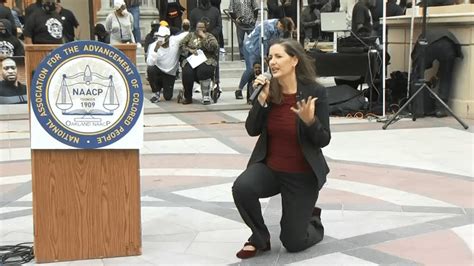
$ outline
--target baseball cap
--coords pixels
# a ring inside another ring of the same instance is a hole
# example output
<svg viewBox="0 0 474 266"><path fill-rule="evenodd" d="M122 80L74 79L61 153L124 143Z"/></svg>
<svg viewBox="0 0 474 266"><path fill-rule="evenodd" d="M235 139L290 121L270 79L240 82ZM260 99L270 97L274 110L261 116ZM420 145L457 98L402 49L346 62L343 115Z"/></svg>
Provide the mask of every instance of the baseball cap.
<svg viewBox="0 0 474 266"><path fill-rule="evenodd" d="M157 36L166 37L164 36L169 36L170 34L170 29L166 27L162 26L160 26L158 30L154 35Z"/></svg>
<svg viewBox="0 0 474 266"><path fill-rule="evenodd" d="M115 10L119 10L123 5L126 5L124 1L125 0L114 0L114 8Z"/></svg>

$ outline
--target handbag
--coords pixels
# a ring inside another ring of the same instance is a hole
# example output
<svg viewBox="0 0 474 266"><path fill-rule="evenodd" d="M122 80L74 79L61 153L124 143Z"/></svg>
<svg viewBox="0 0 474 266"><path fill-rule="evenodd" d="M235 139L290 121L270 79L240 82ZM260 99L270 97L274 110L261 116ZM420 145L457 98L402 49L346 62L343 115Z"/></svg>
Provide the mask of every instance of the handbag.
<svg viewBox="0 0 474 266"><path fill-rule="evenodd" d="M122 43L131 43L132 41L133 40L129 39L124 40L123 37L121 24L116 14L114 14L116 18L119 25L120 32L121 42Z"/></svg>

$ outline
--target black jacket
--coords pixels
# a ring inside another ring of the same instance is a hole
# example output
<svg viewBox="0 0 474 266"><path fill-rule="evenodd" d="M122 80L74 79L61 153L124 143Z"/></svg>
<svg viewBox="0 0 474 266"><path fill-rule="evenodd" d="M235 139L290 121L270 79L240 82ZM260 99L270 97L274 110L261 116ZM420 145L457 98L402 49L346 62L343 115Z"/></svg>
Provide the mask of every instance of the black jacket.
<svg viewBox="0 0 474 266"><path fill-rule="evenodd" d="M207 31L213 34L216 39L220 38L219 37L219 33L221 32L222 28L222 21L220 13L220 11L216 8L212 6L210 6L206 8L199 8L201 7L196 8L191 11L189 19L190 21L190 31L195 31L196 25L199 21L201 18L206 17L210 20Z"/></svg>
<svg viewBox="0 0 474 266"><path fill-rule="evenodd" d="M329 116L327 94L326 89L322 86L315 84L303 84L298 81L297 90L297 100L307 99L310 96L317 97L315 113L316 117L316 122L309 127L300 119L297 120L297 135L304 156L310 165L318 181L319 190L320 190L326 181L326 176L329 172L329 168L324 157L321 149L329 144L331 137L329 122ZM248 165L264 161L266 157L267 149L267 120L269 112L271 108L271 104L267 107L262 107L256 99L253 105L246 120L245 126L247 131L250 136L260 136L251 155Z"/></svg>

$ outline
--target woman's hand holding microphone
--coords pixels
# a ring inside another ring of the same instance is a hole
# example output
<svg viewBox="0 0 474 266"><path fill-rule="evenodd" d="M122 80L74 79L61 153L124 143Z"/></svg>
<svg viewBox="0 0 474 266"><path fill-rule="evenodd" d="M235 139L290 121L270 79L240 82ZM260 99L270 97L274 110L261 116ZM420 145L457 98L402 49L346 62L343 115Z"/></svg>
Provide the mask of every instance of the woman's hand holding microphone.
<svg viewBox="0 0 474 266"><path fill-rule="evenodd" d="M270 90L270 81L265 75L261 74L262 75L257 76L253 84L254 89L256 89L260 86L262 87L257 99L261 106L267 107L267 100L269 96Z"/></svg>

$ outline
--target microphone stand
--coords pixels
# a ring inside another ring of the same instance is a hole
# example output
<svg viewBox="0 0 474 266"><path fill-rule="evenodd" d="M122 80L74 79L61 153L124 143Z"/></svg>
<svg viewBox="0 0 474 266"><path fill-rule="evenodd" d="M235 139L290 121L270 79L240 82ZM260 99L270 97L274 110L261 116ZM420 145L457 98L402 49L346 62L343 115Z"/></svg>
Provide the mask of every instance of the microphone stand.
<svg viewBox="0 0 474 266"><path fill-rule="evenodd" d="M394 123L394 121L398 116L415 98L422 90L426 88L431 95L447 110L449 114L455 118L464 128L464 129L468 129L468 127L461 119L457 117L449 107L430 87L426 82L424 78L425 62L425 58L426 48L428 44L426 37L426 18L428 6L427 5L427 0L422 0L423 6L422 28L422 32L418 41L420 52L420 58L414 69L419 77L414 83L414 86L418 88L416 91L398 111L381 127L385 130L390 124ZM415 109L413 104L412 109L412 120L416 122L416 114Z"/></svg>

